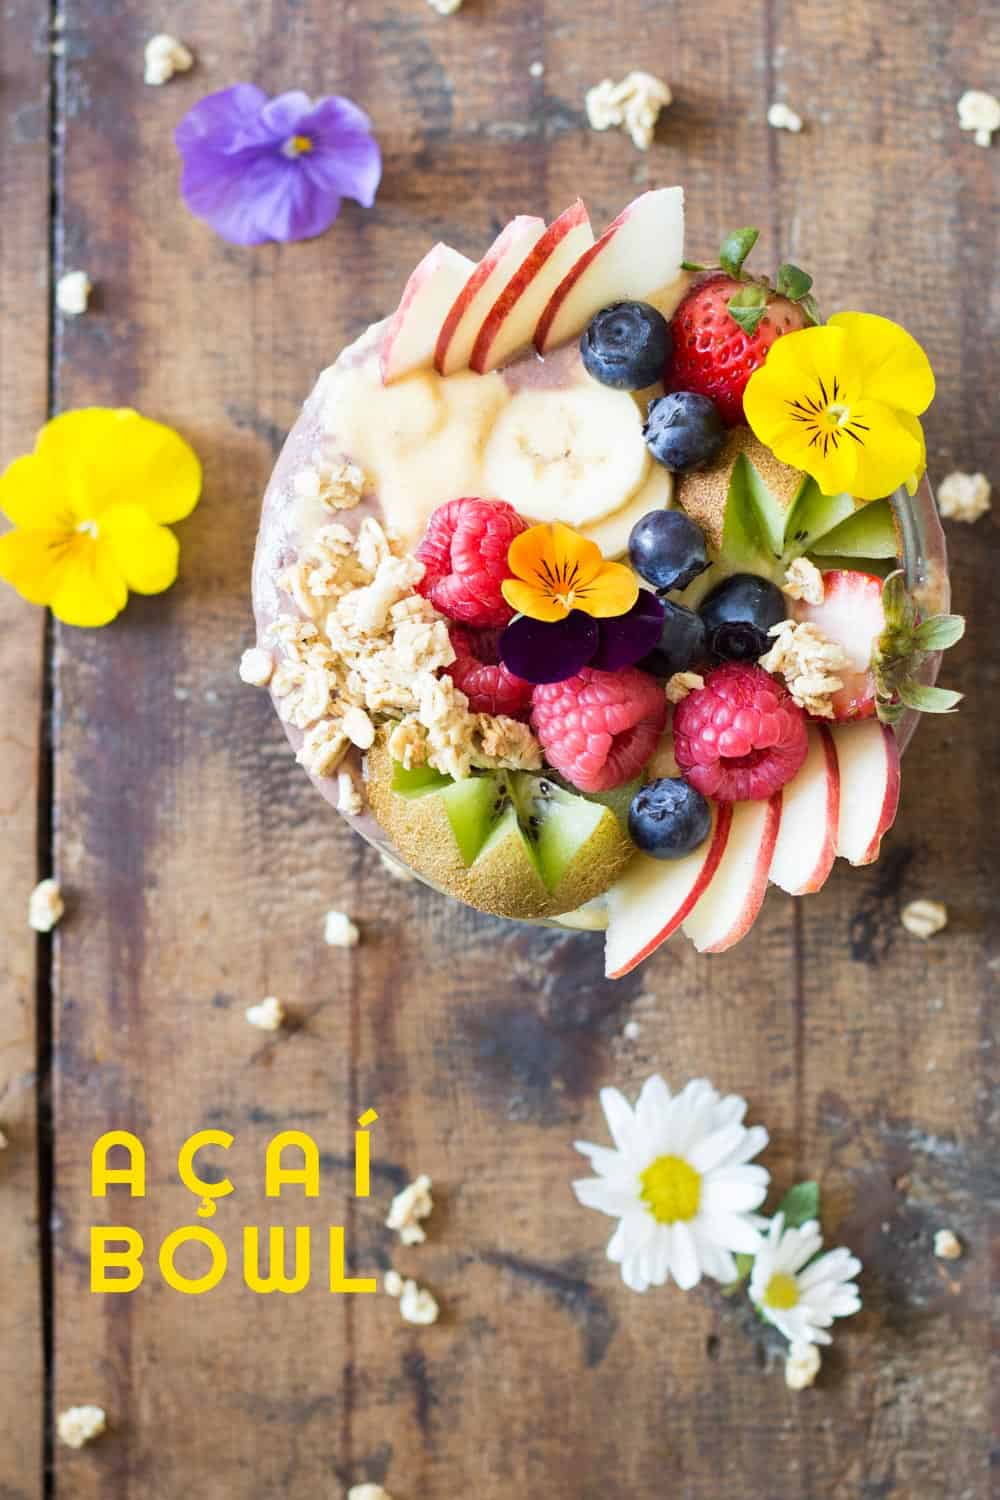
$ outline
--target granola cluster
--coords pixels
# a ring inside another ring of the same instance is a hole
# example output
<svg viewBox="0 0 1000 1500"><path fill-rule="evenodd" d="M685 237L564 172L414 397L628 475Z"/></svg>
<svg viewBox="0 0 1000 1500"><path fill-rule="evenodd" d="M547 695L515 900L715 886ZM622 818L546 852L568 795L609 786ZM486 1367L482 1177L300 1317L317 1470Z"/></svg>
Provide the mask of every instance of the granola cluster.
<svg viewBox="0 0 1000 1500"><path fill-rule="evenodd" d="M312 454L312 462L297 473L293 482L295 491L301 499L318 499L331 511L354 508L359 502L365 488L365 477L358 465L348 459L327 460L318 450Z"/></svg>
<svg viewBox="0 0 1000 1500"><path fill-rule="evenodd" d="M801 557L794 560L787 569L783 585L783 591L786 596L799 601L804 601L816 607L824 602L825 592L825 585L822 573L810 559Z"/></svg>
<svg viewBox="0 0 1000 1500"><path fill-rule="evenodd" d="M632 71L618 84L607 78L587 92L586 107L589 124L594 130L604 131L614 127L624 127L637 149L647 151L652 144L656 126L661 110L672 102L670 87L662 80L644 71Z"/></svg>
<svg viewBox="0 0 1000 1500"><path fill-rule="evenodd" d="M776 642L769 652L760 658L759 665L765 670L784 679L794 701L808 713L817 717L833 718L832 696L843 687L843 680L835 674L849 667L849 661L840 645L826 638L814 623L785 620L774 626L768 633Z"/></svg>
<svg viewBox="0 0 1000 1500"><path fill-rule="evenodd" d="M408 769L425 764L458 779L469 775L473 767L541 769L543 754L529 727L507 718L471 713L467 698L443 672L455 659L446 622L415 589L423 577L423 564L402 552L376 519L366 516L356 535L337 521L322 527L297 559L279 578L279 586L299 611L299 617L283 616L269 630L269 641L281 654L269 678L281 719L304 732L298 759L314 776L333 776L350 745L364 751L373 746L378 722L395 722L389 741L390 753ZM346 810L360 812L360 794L345 785L342 798ZM245 678L264 678L263 661L246 663ZM318 492L327 504L335 491L328 486ZM356 487L364 484L357 470Z"/></svg>

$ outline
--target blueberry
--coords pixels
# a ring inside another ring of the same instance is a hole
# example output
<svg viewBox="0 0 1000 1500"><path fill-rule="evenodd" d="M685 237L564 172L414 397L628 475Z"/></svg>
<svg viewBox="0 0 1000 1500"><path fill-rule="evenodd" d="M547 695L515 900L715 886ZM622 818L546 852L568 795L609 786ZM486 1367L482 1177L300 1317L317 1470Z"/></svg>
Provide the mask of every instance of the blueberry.
<svg viewBox="0 0 1000 1500"><path fill-rule="evenodd" d="M669 677L677 672L686 671L704 661L707 654L705 627L700 615L683 606L664 599L662 602L665 614L659 642L637 665L640 669L658 677Z"/></svg>
<svg viewBox="0 0 1000 1500"><path fill-rule="evenodd" d="M660 381L672 350L672 340L668 322L657 309L643 302L620 302L604 309L595 316L581 337L580 346L584 365L590 375L604 385L621 390L642 390Z"/></svg>
<svg viewBox="0 0 1000 1500"><path fill-rule="evenodd" d="M628 822L630 836L640 850L657 859L679 859L704 843L711 827L711 811L706 798L681 778L662 778L650 782L637 793L631 803Z"/></svg>
<svg viewBox="0 0 1000 1500"><path fill-rule="evenodd" d="M666 395L652 401L649 406L644 434L648 448L655 459L671 471L684 472L700 468L713 460L723 446L727 430L715 405L708 397L695 392L684 391Z"/></svg>
<svg viewBox="0 0 1000 1500"><path fill-rule="evenodd" d="M736 574L723 581L702 602L700 613L706 630L709 651L714 657L736 661L755 661L773 645L768 635L769 630L788 616L782 592L770 580L751 574Z"/></svg>
<svg viewBox="0 0 1000 1500"><path fill-rule="evenodd" d="M698 526L681 510L656 510L641 518L632 529L629 540L629 558L636 571L657 590L663 592L684 588L708 566L705 538Z"/></svg>

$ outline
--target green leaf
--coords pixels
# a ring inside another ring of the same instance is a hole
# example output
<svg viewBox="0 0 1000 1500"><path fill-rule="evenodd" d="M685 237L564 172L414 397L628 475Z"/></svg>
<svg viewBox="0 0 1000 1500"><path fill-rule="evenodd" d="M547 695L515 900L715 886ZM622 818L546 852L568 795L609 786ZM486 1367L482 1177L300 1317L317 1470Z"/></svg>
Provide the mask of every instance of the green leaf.
<svg viewBox="0 0 1000 1500"><path fill-rule="evenodd" d="M790 263L784 263L779 267L776 280L776 292L794 301L799 301L808 294L813 284L813 278L796 266Z"/></svg>
<svg viewBox="0 0 1000 1500"><path fill-rule="evenodd" d="M759 237L759 232L756 228L746 227L729 232L725 237L720 248L720 267L735 279L740 279L743 264Z"/></svg>
<svg viewBox="0 0 1000 1500"><path fill-rule="evenodd" d="M706 266L693 262L682 260L681 265L682 270L693 272L701 272L709 269Z"/></svg>
<svg viewBox="0 0 1000 1500"><path fill-rule="evenodd" d="M747 1253L741 1252L734 1255L739 1280L745 1279L749 1274L752 1269L754 1257Z"/></svg>
<svg viewBox="0 0 1000 1500"><path fill-rule="evenodd" d="M927 618L915 631L914 640L917 647L921 650L929 652L947 650L961 640L965 632L965 620L961 615L943 614Z"/></svg>
<svg viewBox="0 0 1000 1500"><path fill-rule="evenodd" d="M906 710L905 706L902 702L887 701L880 698L877 702L876 709L878 719L881 723L892 726L899 722Z"/></svg>
<svg viewBox="0 0 1000 1500"><path fill-rule="evenodd" d="M799 306L805 315L809 324L820 325L824 321L819 310L818 304L813 294L809 293L799 299Z"/></svg>
<svg viewBox="0 0 1000 1500"><path fill-rule="evenodd" d="M916 682L911 678L906 678L899 685L899 696L908 707L920 712L935 713L950 713L956 708L964 695L956 691L934 687Z"/></svg>
<svg viewBox="0 0 1000 1500"><path fill-rule="evenodd" d="M767 305L767 289L760 284L751 283L746 285L730 299L727 305L729 313L746 334L754 335L765 313Z"/></svg>
<svg viewBox="0 0 1000 1500"><path fill-rule="evenodd" d="M899 632L912 633L916 623L916 614L915 609L906 589L904 575L900 570L888 576L883 586L882 603L888 632Z"/></svg>
<svg viewBox="0 0 1000 1500"><path fill-rule="evenodd" d="M788 1191L778 1206L778 1211L785 1214L785 1228L799 1228L806 1222L819 1219L820 1209L820 1192L818 1183L814 1181L805 1181L794 1186Z"/></svg>

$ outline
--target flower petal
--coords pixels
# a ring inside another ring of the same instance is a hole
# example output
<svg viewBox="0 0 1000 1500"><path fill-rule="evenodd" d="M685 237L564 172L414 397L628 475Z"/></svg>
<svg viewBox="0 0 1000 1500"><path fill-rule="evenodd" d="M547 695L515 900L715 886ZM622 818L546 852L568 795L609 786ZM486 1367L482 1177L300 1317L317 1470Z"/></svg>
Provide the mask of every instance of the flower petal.
<svg viewBox="0 0 1000 1500"><path fill-rule="evenodd" d="M563 619L544 621L522 614L508 625L499 639L498 650L501 661L514 675L534 684L562 681L573 676L591 661L599 644L599 628L595 620L578 610L573 610ZM519 589L530 589L529 585L506 579L503 586L505 593L508 583Z"/></svg>
<svg viewBox="0 0 1000 1500"><path fill-rule="evenodd" d="M22 597L34 604L47 605L59 584L72 545L63 529L12 530L0 537L0 577L12 585Z"/></svg>
<svg viewBox="0 0 1000 1500"><path fill-rule="evenodd" d="M108 623L125 607L128 595L127 587L111 549L103 540L83 536L75 539L69 546L66 558L58 573L49 602L53 614L64 624L80 627L96 627Z"/></svg>
<svg viewBox="0 0 1000 1500"><path fill-rule="evenodd" d="M157 594L169 588L177 578L179 543L171 531L153 521L140 506L123 504L109 509L102 514L100 521L100 540L110 548L117 566L129 589L144 594Z"/></svg>
<svg viewBox="0 0 1000 1500"><path fill-rule="evenodd" d="M618 1149L625 1152L631 1151L635 1137L636 1125L633 1112L624 1095L615 1087L604 1087L600 1093L600 1100L611 1135Z"/></svg>
<svg viewBox="0 0 1000 1500"><path fill-rule="evenodd" d="M37 452L14 459L0 478L0 508L14 525L23 529L52 530L67 533L75 528L77 517L49 464Z"/></svg>
<svg viewBox="0 0 1000 1500"><path fill-rule="evenodd" d="M866 400L857 404L857 417L870 427L862 446L855 445L856 470L850 490L857 497L863 499L878 499L890 494L919 470L924 462L922 430L919 437L900 419L905 415L879 402Z"/></svg>
<svg viewBox="0 0 1000 1500"><path fill-rule="evenodd" d="M256 85L239 83L208 95L193 106L175 129L175 142L183 158L207 148L214 154L223 151L239 151L251 146L268 144L273 138L262 123L262 113L268 102L268 95Z"/></svg>
<svg viewBox="0 0 1000 1500"><path fill-rule="evenodd" d="M701 1269L693 1237L687 1223L680 1221L673 1225L673 1231L670 1256L670 1271L679 1288L683 1290L690 1290L701 1280Z"/></svg>
<svg viewBox="0 0 1000 1500"><path fill-rule="evenodd" d="M369 117L348 99L341 96L330 96L318 101L311 113L302 119L298 129L315 142L315 149L302 158L302 166L315 182L342 197L348 197L368 208L373 205L382 174L381 151L373 135Z"/></svg>
<svg viewBox="0 0 1000 1500"><path fill-rule="evenodd" d="M520 615L539 622L552 623L566 620L571 612L564 602L556 599L533 583L513 578L502 580L501 591L508 605Z"/></svg>
<svg viewBox="0 0 1000 1500"><path fill-rule="evenodd" d="M51 473L53 482L66 497L77 522L98 517L109 506L125 502L139 505L157 522L172 522L184 518L195 508L201 491L201 465L191 446L170 428L130 409L85 408L62 413L40 431L36 452Z"/></svg>
<svg viewBox="0 0 1000 1500"><path fill-rule="evenodd" d="M574 602L576 607L599 619L626 615L636 603L640 590L638 580L632 569L620 563L605 562L592 581L577 588L574 592Z"/></svg>
<svg viewBox="0 0 1000 1500"><path fill-rule="evenodd" d="M841 329L847 334L852 355L860 368L864 396L919 416L930 405L935 393L935 379L927 355L917 341L901 326L881 316L848 311L835 314L828 320L828 325Z"/></svg>

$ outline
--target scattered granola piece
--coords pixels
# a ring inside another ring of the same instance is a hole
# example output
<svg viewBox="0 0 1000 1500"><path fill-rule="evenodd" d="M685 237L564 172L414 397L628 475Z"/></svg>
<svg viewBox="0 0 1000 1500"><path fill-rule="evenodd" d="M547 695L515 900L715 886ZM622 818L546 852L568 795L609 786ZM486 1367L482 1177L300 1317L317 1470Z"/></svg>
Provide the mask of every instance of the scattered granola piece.
<svg viewBox="0 0 1000 1500"><path fill-rule="evenodd" d="M270 652L255 646L244 651L239 664L239 677L245 684L261 687L266 686L271 680L274 669L274 660Z"/></svg>
<svg viewBox="0 0 1000 1500"><path fill-rule="evenodd" d="M625 127L637 149L645 151L651 147L659 114L672 100L671 90L663 80L643 71L633 71L617 84L607 78L586 93L586 107L589 123L594 130L603 131L613 127Z"/></svg>
<svg viewBox="0 0 1000 1500"><path fill-rule="evenodd" d="M668 702L675 705L685 699L691 692L701 690L705 685L703 677L699 674L691 671L686 671L673 674L667 682L665 689Z"/></svg>
<svg viewBox="0 0 1000 1500"><path fill-rule="evenodd" d="M623 1036L626 1041L632 1042L637 1041L641 1033L641 1027L639 1022L634 1019L630 1019L625 1024L623 1028Z"/></svg>
<svg viewBox="0 0 1000 1500"><path fill-rule="evenodd" d="M394 1269L391 1269L386 1272L384 1279L384 1289L387 1294L393 1298L397 1298L401 1297L403 1289L403 1279L399 1272Z"/></svg>
<svg viewBox="0 0 1000 1500"><path fill-rule="evenodd" d="M351 948L358 945L360 938L359 928L343 911L331 910L326 913L324 928L324 940L327 945L344 948Z"/></svg>
<svg viewBox="0 0 1000 1500"><path fill-rule="evenodd" d="M307 730L302 746L297 755L297 760L307 771L318 777L328 777L333 774L347 750L349 742L338 721L324 719Z"/></svg>
<svg viewBox="0 0 1000 1500"><path fill-rule="evenodd" d="M393 1500L388 1492L380 1485L372 1483L362 1483L349 1488L347 1500Z"/></svg>
<svg viewBox="0 0 1000 1500"><path fill-rule="evenodd" d="M371 749L375 736L375 727L369 715L362 709L356 706L351 706L346 710L341 721L342 730L354 746L363 750Z"/></svg>
<svg viewBox="0 0 1000 1500"><path fill-rule="evenodd" d="M419 1221L427 1218L433 1210L433 1200L431 1194L432 1180L425 1174L421 1174L393 1198L388 1216L385 1222L387 1227L398 1232L401 1241L405 1246L423 1243L426 1239L426 1234Z"/></svg>
<svg viewBox="0 0 1000 1500"><path fill-rule="evenodd" d="M947 476L941 483L937 491L938 508L942 517L968 523L974 523L991 508L991 483L981 471L971 474L956 470Z"/></svg>
<svg viewBox="0 0 1000 1500"><path fill-rule="evenodd" d="M259 1003L248 1007L245 1012L245 1018L250 1025L263 1031L278 1032L285 1021L285 1010L279 999L274 996L268 996Z"/></svg>
<svg viewBox="0 0 1000 1500"><path fill-rule="evenodd" d="M786 572L782 592L788 597L818 606L824 602L825 594L825 585L822 573L811 560L803 556L796 559L791 563Z"/></svg>
<svg viewBox="0 0 1000 1500"><path fill-rule="evenodd" d="M56 307L65 316L79 316L87 311L92 290L92 284L86 272L81 270L72 270L59 277L56 287Z"/></svg>
<svg viewBox="0 0 1000 1500"><path fill-rule="evenodd" d="M293 486L296 493L304 499L318 499L328 510L335 511L353 508L360 502L365 486L365 476L360 467L350 459L341 459L330 463L315 454L313 463L298 472L293 479Z"/></svg>
<svg viewBox="0 0 1000 1500"><path fill-rule="evenodd" d="M803 128L803 119L784 102L778 101L771 104L767 114L767 124L773 128L785 130L794 133L800 133Z"/></svg>
<svg viewBox="0 0 1000 1500"><path fill-rule="evenodd" d="M934 1237L934 1255L938 1258L946 1260L957 1260L963 1255L962 1243L952 1230L946 1228L937 1231Z"/></svg>
<svg viewBox="0 0 1000 1500"><path fill-rule="evenodd" d="M907 904L901 915L902 924L911 934L923 940L928 940L947 926L948 920L948 910L942 902L926 899L918 899Z"/></svg>
<svg viewBox="0 0 1000 1500"><path fill-rule="evenodd" d="M166 84L175 74L189 71L194 66L194 57L190 50L176 38L167 34L157 34L147 42L144 53L145 65L144 79L147 85L160 86Z"/></svg>
<svg viewBox="0 0 1000 1500"><path fill-rule="evenodd" d="M988 148L991 144L992 134L1000 128L1000 100L990 93L979 90L968 90L958 99L957 108L961 130L974 132L975 144Z"/></svg>
<svg viewBox="0 0 1000 1500"><path fill-rule="evenodd" d="M106 1413L101 1407L91 1404L68 1408L58 1415L57 1422L57 1432L59 1440L68 1447L79 1449L106 1431Z"/></svg>
<svg viewBox="0 0 1000 1500"><path fill-rule="evenodd" d="M406 1321L416 1325L429 1326L438 1320L440 1310L437 1301L427 1289L419 1286L413 1279L407 1278L403 1283L400 1299L400 1315Z"/></svg>
<svg viewBox="0 0 1000 1500"><path fill-rule="evenodd" d="M29 925L37 932L48 933L58 924L65 912L65 906L58 882L50 878L42 880L34 889L29 899L28 914Z"/></svg>
<svg viewBox="0 0 1000 1500"><path fill-rule="evenodd" d="M842 688L843 680L835 674L849 666L848 658L838 643L828 640L814 623L785 620L774 626L768 633L776 642L769 652L760 658L759 665L766 671L783 677L794 701L808 713L818 717L833 718L832 695Z"/></svg>
<svg viewBox="0 0 1000 1500"><path fill-rule="evenodd" d="M541 79L545 73L545 65L543 61L539 60L534 60L529 67L529 75L535 79Z"/></svg>
<svg viewBox="0 0 1000 1500"><path fill-rule="evenodd" d="M432 9L442 16L450 16L455 14L462 8L463 0L427 0Z"/></svg>
<svg viewBox="0 0 1000 1500"><path fill-rule="evenodd" d="M394 858L383 849L379 848L377 852L382 865L390 876L402 882L411 882L416 878L404 865Z"/></svg>
<svg viewBox="0 0 1000 1500"><path fill-rule="evenodd" d="M787 1387L792 1390L802 1390L813 1385L821 1367L821 1354L818 1346L813 1343L793 1343L790 1348L785 1365L785 1379Z"/></svg>
<svg viewBox="0 0 1000 1500"><path fill-rule="evenodd" d="M363 795L350 771L342 768L338 772L338 810L349 815L358 816L364 811L365 800Z"/></svg>

